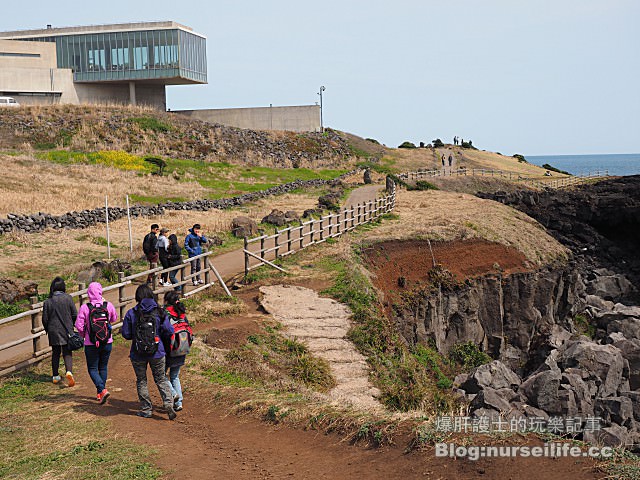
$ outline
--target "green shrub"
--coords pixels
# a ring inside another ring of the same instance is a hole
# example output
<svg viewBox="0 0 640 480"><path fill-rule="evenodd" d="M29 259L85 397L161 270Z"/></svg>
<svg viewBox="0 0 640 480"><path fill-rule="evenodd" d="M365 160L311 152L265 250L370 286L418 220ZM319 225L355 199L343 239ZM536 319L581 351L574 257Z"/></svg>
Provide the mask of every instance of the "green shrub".
<svg viewBox="0 0 640 480"><path fill-rule="evenodd" d="M576 330L579 334L587 336L592 339L595 338L596 332L596 327L589 320L585 315L581 314L577 314L574 318L574 323Z"/></svg>
<svg viewBox="0 0 640 480"><path fill-rule="evenodd" d="M156 132L163 132L163 133L171 131L173 128L172 126L157 119L152 117L138 117L134 118L130 118L129 121L136 124L144 130L150 130Z"/></svg>
<svg viewBox="0 0 640 480"><path fill-rule="evenodd" d="M433 184L427 181L422 180L418 180L414 188L410 188L409 190L439 190L439 188Z"/></svg>
<svg viewBox="0 0 640 480"><path fill-rule="evenodd" d="M542 165L542 168L544 168L547 170L553 171L559 173L568 175L572 175L568 172L563 170L557 169L559 168L554 167L547 163L546 163Z"/></svg>
<svg viewBox="0 0 640 480"><path fill-rule="evenodd" d="M444 147L444 144L441 139L438 138L432 141L433 148L440 148Z"/></svg>
<svg viewBox="0 0 640 480"><path fill-rule="evenodd" d="M401 145L400 144L398 148L402 148L415 149L416 147L417 146L413 143L408 141L404 141Z"/></svg>
<svg viewBox="0 0 640 480"><path fill-rule="evenodd" d="M18 314L24 310L18 306L14 304L6 303L0 301L0 318L4 318L12 316Z"/></svg>
<svg viewBox="0 0 640 480"><path fill-rule="evenodd" d="M449 352L449 357L452 361L468 370L490 362L493 360L487 354L479 349L478 345L470 341L468 342L454 345Z"/></svg>
<svg viewBox="0 0 640 480"><path fill-rule="evenodd" d="M375 144L380 145L380 142L375 139L371 138L366 138L366 140L370 142Z"/></svg>
<svg viewBox="0 0 640 480"><path fill-rule="evenodd" d="M519 154L515 154L514 153L513 158L517 159L519 163L528 163L526 159L523 155Z"/></svg>

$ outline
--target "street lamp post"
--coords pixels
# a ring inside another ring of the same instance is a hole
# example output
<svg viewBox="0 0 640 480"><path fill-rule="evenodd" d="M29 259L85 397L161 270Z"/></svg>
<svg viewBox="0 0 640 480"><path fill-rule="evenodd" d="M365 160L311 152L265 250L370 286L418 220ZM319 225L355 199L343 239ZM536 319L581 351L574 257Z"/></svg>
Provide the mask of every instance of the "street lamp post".
<svg viewBox="0 0 640 480"><path fill-rule="evenodd" d="M321 133L325 132L324 131L323 124L323 93L326 89L325 86L321 86L319 91L320 101L320 113L321 129Z"/></svg>

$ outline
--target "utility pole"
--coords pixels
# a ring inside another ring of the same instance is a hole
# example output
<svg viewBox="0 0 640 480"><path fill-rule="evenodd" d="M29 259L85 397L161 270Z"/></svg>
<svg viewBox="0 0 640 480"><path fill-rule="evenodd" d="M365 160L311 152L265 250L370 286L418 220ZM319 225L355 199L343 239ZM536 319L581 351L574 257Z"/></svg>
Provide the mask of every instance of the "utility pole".
<svg viewBox="0 0 640 480"><path fill-rule="evenodd" d="M320 113L321 133L325 132L324 131L323 122L323 92L326 90L325 86L321 86L318 95L319 93L320 99Z"/></svg>

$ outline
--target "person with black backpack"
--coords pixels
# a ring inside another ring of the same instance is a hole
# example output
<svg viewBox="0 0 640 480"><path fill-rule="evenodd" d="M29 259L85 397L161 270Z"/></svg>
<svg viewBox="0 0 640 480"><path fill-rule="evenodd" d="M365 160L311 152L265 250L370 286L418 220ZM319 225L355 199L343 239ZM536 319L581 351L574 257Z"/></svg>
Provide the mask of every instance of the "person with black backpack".
<svg viewBox="0 0 640 480"><path fill-rule="evenodd" d="M153 405L149 394L147 382L147 366L151 367L152 376L161 396L166 413L171 421L176 417L170 383L165 374L165 350L164 343L168 341L175 332L167 314L157 305L154 293L148 284L142 284L136 290L135 297L137 305L128 311L125 316L121 332L124 338L132 341L130 353L130 358L136 377L137 392L140 403L140 409L137 415L144 418L152 418Z"/></svg>
<svg viewBox="0 0 640 480"><path fill-rule="evenodd" d="M104 404L110 395L106 387L106 383L108 376L108 364L112 348L112 324L117 323L117 312L112 303L105 300L102 295L102 284L93 281L89 286L87 292L89 301L81 306L75 324L80 336L84 338L84 348L88 372L97 390L97 399L100 404Z"/></svg>
<svg viewBox="0 0 640 480"><path fill-rule="evenodd" d="M144 238L142 248L147 260L149 263L149 269L155 269L157 266L159 258L158 241L157 235L160 229L158 224L152 224L150 231ZM149 274L147 278L147 283L151 283L153 278L153 274Z"/></svg>
<svg viewBox="0 0 640 480"><path fill-rule="evenodd" d="M43 326L48 336L49 344L52 348L52 380L53 384L59 384L61 380L59 373L60 357L62 353L66 370L66 379L68 387L73 387L75 383L73 372L72 352L68 345L70 335L73 331L74 323L77 317L77 309L71 296L66 293L66 286L64 281L61 277L57 277L51 282L49 297L43 304L42 318Z"/></svg>
<svg viewBox="0 0 640 480"><path fill-rule="evenodd" d="M180 301L180 295L175 291L169 291L165 296L165 310L174 329L174 333L168 342L165 343L165 350L167 354L165 367L168 371L168 376L174 401L174 410L178 411L182 410L183 397L181 384L179 376L181 368L185 363L186 356L189 352L193 339L193 332L186 316L186 310L184 305Z"/></svg>

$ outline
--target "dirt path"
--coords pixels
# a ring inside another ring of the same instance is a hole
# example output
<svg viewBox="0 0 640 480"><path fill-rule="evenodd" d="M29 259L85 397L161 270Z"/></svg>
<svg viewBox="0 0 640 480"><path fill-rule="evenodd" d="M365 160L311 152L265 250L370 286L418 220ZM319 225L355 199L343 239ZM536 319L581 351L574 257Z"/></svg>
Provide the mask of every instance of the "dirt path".
<svg viewBox="0 0 640 480"><path fill-rule="evenodd" d="M458 169L458 159L456 155L452 149L445 148L436 149L439 163L439 167L444 169L445 174L450 174L454 170ZM442 166L441 159L444 154L445 164L443 168ZM452 162L450 166L448 161L450 155L452 158Z"/></svg>
<svg viewBox="0 0 640 480"><path fill-rule="evenodd" d="M358 352L354 346L346 337L350 327L351 311L345 306L331 299L321 297L313 290L299 286L281 285L260 287L261 298L260 303L264 309L285 326L287 333L306 344L312 354L328 362L337 385L328 392L329 398L338 403L349 403L360 409L381 410L382 406L377 399L381 392L369 382L369 369L365 357Z"/></svg>
<svg viewBox="0 0 640 480"><path fill-rule="evenodd" d="M221 479L280 479L287 478L310 479L404 479L425 478L449 480L463 480L479 478L507 480L560 478L584 480L602 478L592 472L592 463L567 459L552 459L512 458L472 461L435 457L433 450L404 452L405 439L399 439L398 445L375 449L345 442L337 435L294 429L268 424L252 418L230 415L210 397L183 379L185 400L184 409L172 423L159 408L150 420L135 416L138 407L134 375L128 356L128 346L118 345L114 349L110 363L108 387L113 393L106 405L100 406L95 401L95 390L88 376L83 359L78 354L75 367L77 384L69 401L76 410L91 413L112 423L114 429L138 443L151 446L161 453L153 460L165 473L165 478L198 480ZM162 405L157 390L150 379L150 392L156 406ZM176 468L174 452L176 444L181 446L181 467Z"/></svg>

